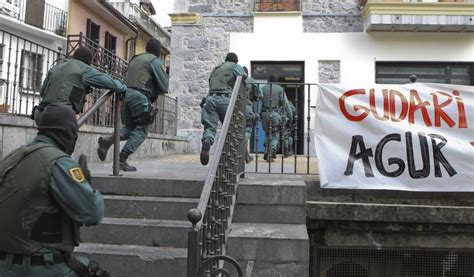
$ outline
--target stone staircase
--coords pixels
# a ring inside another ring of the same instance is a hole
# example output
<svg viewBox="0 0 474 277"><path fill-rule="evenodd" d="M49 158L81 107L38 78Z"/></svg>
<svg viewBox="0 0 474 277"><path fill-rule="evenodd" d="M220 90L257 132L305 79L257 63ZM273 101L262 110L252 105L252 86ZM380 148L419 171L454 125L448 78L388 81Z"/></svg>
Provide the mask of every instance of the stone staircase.
<svg viewBox="0 0 474 277"><path fill-rule="evenodd" d="M239 262L245 277L309 277L309 240L306 228L306 215L305 211L306 193L306 185L300 176L275 174L248 174L239 184L237 202L231 231L229 237L227 254Z"/></svg>
<svg viewBox="0 0 474 277"><path fill-rule="evenodd" d="M87 256L96 261L110 272L114 277L127 276L186 276L187 238L187 232L191 225L186 218L187 210L196 207L204 180L168 179L158 179L111 177L103 176L94 178L94 186L104 194L106 207L104 219L100 225L93 227L86 227L81 229L81 237L83 242L75 251L81 254Z"/></svg>
<svg viewBox="0 0 474 277"><path fill-rule="evenodd" d="M138 164L139 172L117 177L108 176L103 169L104 165L92 165L93 177L93 184L104 196L106 204L105 217L99 226L81 228L82 244L75 249L77 253L87 256L96 261L114 276L146 276L175 277L186 276L187 233L192 224L185 218L189 209L196 207L208 169L195 164L183 162L179 155L174 160L162 159ZM248 174L239 184L236 208L228 243L228 255L238 260L246 277L256 276L307 277L309 268L309 242L305 222L306 185L298 175Z"/></svg>

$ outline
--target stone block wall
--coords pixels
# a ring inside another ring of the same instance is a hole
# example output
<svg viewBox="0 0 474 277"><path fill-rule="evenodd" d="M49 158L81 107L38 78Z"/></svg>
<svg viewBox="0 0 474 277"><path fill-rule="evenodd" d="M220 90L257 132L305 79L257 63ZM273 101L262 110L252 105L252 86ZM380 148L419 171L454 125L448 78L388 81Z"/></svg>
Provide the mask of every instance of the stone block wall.
<svg viewBox="0 0 474 277"><path fill-rule="evenodd" d="M173 26L172 35L172 43L170 91L178 97L179 115L178 127L180 134L189 138L190 144L187 151L194 152L198 152L200 145L200 134L202 131L202 126L200 121L201 111L199 104L208 92L208 82L209 76L213 68L221 64L224 60L226 55L229 51L229 34L232 32L252 32L253 28L253 18L249 16L203 16L202 21L200 25L183 25Z"/></svg>
<svg viewBox="0 0 474 277"><path fill-rule="evenodd" d="M322 83L340 83L340 61L336 60L319 60L318 62L319 82Z"/></svg>
<svg viewBox="0 0 474 277"><path fill-rule="evenodd" d="M0 114L0 157L3 157L18 147L27 143L33 139L37 135L37 130L33 122L29 117L7 114ZM148 137L136 153L131 156L131 160L136 159L154 158L155 157L179 154L185 153L187 141L186 138L167 135L154 134L150 133ZM73 156L78 156L84 153L88 158L88 162L99 162L96 151L98 138L100 136L109 135L113 132L113 128L109 128L87 125L80 128L79 136ZM112 147L106 161L110 162L112 159ZM123 146L124 142L120 144Z"/></svg>
<svg viewBox="0 0 474 277"><path fill-rule="evenodd" d="M362 32L364 29L364 25L361 17L361 13L357 5L358 0L303 0L302 6L303 16L303 26L304 32Z"/></svg>

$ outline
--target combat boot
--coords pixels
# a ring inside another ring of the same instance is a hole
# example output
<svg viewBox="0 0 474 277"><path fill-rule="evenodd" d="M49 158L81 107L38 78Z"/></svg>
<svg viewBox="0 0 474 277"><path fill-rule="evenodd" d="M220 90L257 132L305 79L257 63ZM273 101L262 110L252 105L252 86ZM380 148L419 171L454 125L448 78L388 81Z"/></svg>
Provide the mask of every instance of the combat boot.
<svg viewBox="0 0 474 277"><path fill-rule="evenodd" d="M209 140L206 139L202 141L202 146L200 156L200 161L202 165L207 165L209 161L209 155L210 145L211 147Z"/></svg>
<svg viewBox="0 0 474 277"><path fill-rule="evenodd" d="M249 162L253 161L253 157L251 156L250 155L249 150L248 152L248 148L246 151L245 158L246 163L251 163Z"/></svg>
<svg viewBox="0 0 474 277"><path fill-rule="evenodd" d="M129 153L122 150L120 153L120 170L127 171L132 171L130 172L137 171L137 168L128 164L126 161L128 158L132 153Z"/></svg>
<svg viewBox="0 0 474 277"><path fill-rule="evenodd" d="M107 154L108 150L114 142L114 137L112 136L108 136L110 137L99 137L98 142L99 147L97 148L97 152L98 156L101 161L105 161Z"/></svg>

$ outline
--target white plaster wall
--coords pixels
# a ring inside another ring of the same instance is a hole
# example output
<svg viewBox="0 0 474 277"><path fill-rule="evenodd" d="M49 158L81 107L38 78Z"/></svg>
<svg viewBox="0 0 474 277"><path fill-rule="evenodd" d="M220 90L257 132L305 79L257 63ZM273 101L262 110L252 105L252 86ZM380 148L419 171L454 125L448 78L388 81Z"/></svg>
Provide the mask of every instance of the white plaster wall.
<svg viewBox="0 0 474 277"><path fill-rule="evenodd" d="M341 84L365 86L375 83L375 61L436 61L459 62L474 61L474 33L403 33L399 32L321 33L304 33L302 27L303 23L301 14L263 14L254 16L254 33L230 33L230 51L238 54L240 64L250 68L250 61L305 61L305 83L318 83L318 60L339 60L341 67ZM317 89L311 89L311 106L316 105ZM315 111L311 108L311 117L315 119ZM314 129L314 119L311 124L311 128ZM306 107L305 118L308 112ZM305 120L305 129L307 124Z"/></svg>
<svg viewBox="0 0 474 277"><path fill-rule="evenodd" d="M464 61L474 61L474 34L470 33L400 33L396 32L348 33L303 33L301 15L288 15L272 16L267 15L263 16L255 16L255 22L254 33L231 33L230 38L230 51L238 53L239 63L249 67L251 61L305 61L305 82L310 83L318 83L318 60L341 60L341 83L349 84L358 83L369 84L375 82L375 61Z"/></svg>

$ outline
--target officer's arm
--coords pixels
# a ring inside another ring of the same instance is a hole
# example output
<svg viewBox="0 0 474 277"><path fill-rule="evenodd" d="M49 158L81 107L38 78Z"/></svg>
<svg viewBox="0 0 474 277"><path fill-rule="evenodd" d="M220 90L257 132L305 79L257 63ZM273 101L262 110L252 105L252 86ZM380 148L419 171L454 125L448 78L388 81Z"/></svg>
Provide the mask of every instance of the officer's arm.
<svg viewBox="0 0 474 277"><path fill-rule="evenodd" d="M152 61L151 66L153 74L155 78L155 83L159 94L162 94L168 91L169 82L167 74L166 74L161 66L161 61L158 59L156 59Z"/></svg>
<svg viewBox="0 0 474 277"><path fill-rule="evenodd" d="M82 77L82 81L84 85L89 86L106 89L112 90L118 92L125 92L127 88L122 81L113 79L110 75L101 72L91 66L84 71Z"/></svg>
<svg viewBox="0 0 474 277"><path fill-rule="evenodd" d="M235 64L234 69L233 71L235 76L242 76L244 80L246 79L248 75L245 72L243 68L243 67L238 64Z"/></svg>
<svg viewBox="0 0 474 277"><path fill-rule="evenodd" d="M77 162L68 157L58 158L51 171L51 180L50 185L52 189L54 197L59 204L73 221L90 225L98 224L102 219L104 211L104 201L102 195L97 190L93 189L85 178Z"/></svg>

